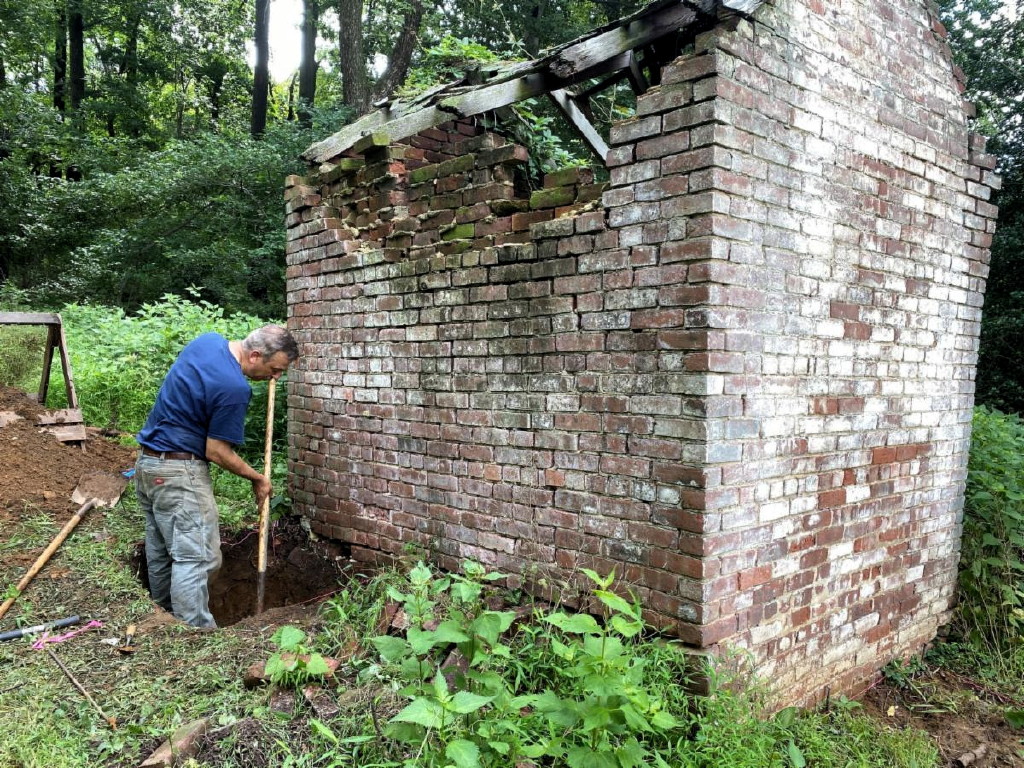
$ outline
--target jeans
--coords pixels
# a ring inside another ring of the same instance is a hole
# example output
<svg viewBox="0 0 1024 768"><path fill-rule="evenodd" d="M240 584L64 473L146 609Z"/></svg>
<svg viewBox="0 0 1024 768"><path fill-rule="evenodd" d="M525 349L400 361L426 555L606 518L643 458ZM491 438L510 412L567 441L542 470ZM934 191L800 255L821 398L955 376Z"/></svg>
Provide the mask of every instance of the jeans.
<svg viewBox="0 0 1024 768"><path fill-rule="evenodd" d="M145 540L150 592L156 603L190 625L198 627L215 627L216 623L209 609L209 580L221 565L219 519L207 462L197 460L169 460L140 455L136 463L135 482L139 505L145 516Z"/></svg>

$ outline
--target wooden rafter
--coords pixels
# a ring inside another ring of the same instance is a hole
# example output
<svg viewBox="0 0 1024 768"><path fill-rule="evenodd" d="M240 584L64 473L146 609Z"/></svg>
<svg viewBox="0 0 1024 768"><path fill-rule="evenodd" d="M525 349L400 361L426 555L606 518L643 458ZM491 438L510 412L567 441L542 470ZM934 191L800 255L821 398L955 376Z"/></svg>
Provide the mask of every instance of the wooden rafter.
<svg viewBox="0 0 1024 768"><path fill-rule="evenodd" d="M695 33L713 27L722 11L753 12L764 0L657 0L636 13L595 30L574 41L551 49L535 61L484 65L460 81L439 86L407 102L389 99L377 103L382 107L308 148L303 156L312 163L325 163L351 149L361 138L374 134L374 144L400 140L450 120L453 116L466 117L498 110L520 101L546 94L556 103L588 146L604 160L608 148L587 117L590 97L626 78L638 94L657 83L657 68L663 61L662 46L655 45L677 32ZM600 86L589 86L575 94L570 89L600 77ZM649 71L645 76L635 52L643 50L643 65Z"/></svg>

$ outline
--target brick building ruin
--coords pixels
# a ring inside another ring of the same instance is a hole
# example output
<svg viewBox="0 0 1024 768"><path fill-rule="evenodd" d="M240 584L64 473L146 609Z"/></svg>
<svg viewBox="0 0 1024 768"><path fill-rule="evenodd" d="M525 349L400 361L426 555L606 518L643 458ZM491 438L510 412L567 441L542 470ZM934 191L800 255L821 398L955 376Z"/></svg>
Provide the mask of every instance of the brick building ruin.
<svg viewBox="0 0 1024 768"><path fill-rule="evenodd" d="M355 558L385 563L413 544L449 570L471 557L530 586L568 577L582 567L615 572L642 600L648 619L698 649L743 648L789 702L809 702L831 692L856 692L888 660L920 649L948 617L955 581L981 307L995 217L993 160L975 134L936 11L928 0L667 0L524 64L476 73L476 85L456 84L381 109L307 150L309 176L288 179L288 321L304 353L289 383L291 494L316 533L351 544ZM535 96L553 98L610 171L606 185L579 169L550 174L538 191L517 184L527 152L483 126L514 100ZM638 92L636 116L615 124L606 140L589 126L585 102L596 87L625 80Z"/></svg>

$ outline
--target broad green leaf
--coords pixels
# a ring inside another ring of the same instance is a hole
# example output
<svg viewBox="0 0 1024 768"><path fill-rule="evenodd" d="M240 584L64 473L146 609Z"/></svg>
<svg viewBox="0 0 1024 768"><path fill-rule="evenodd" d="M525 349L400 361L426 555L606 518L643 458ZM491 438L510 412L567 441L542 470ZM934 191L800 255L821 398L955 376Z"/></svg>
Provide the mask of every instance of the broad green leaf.
<svg viewBox="0 0 1024 768"><path fill-rule="evenodd" d="M508 630L515 618L515 613L507 612L485 611L472 622L470 629L472 633L484 639L490 645L496 644L502 633Z"/></svg>
<svg viewBox="0 0 1024 768"><path fill-rule="evenodd" d="M479 768L480 764L480 754L478 746L474 743L468 740L462 739L457 739L448 743L445 749L446 757L452 761L457 768Z"/></svg>
<svg viewBox="0 0 1024 768"><path fill-rule="evenodd" d="M296 651L306 638L306 633L294 626L287 625L278 629L270 639L284 651Z"/></svg>
<svg viewBox="0 0 1024 768"><path fill-rule="evenodd" d="M582 728L584 732L592 731L603 727L607 725L611 722L611 711L602 705L588 707L585 713Z"/></svg>
<svg viewBox="0 0 1024 768"><path fill-rule="evenodd" d="M373 637L370 641L384 660L393 663L399 661L409 655L411 652L410 646L404 639L390 636Z"/></svg>
<svg viewBox="0 0 1024 768"><path fill-rule="evenodd" d="M476 711L492 701L494 696L484 696L465 691L459 691L452 697L451 702L447 704L446 708L453 712L461 714L467 714Z"/></svg>
<svg viewBox="0 0 1024 768"><path fill-rule="evenodd" d="M775 720L782 728L789 728L795 721L799 710L795 707L786 707L778 712L775 716Z"/></svg>
<svg viewBox="0 0 1024 768"><path fill-rule="evenodd" d="M407 637L409 645L414 653L418 656L423 656L433 648L440 646L468 641L469 639L454 622L446 621L441 624L434 630L425 630L414 627L410 627L407 631Z"/></svg>
<svg viewBox="0 0 1024 768"><path fill-rule="evenodd" d="M577 634L589 633L600 634L600 628L594 617L588 614L576 614L570 615L562 613L556 613L545 617L545 620L565 632Z"/></svg>
<svg viewBox="0 0 1024 768"><path fill-rule="evenodd" d="M587 577L601 588L606 589L613 583L615 576L615 572L613 568L612 572L606 577L601 577L594 571L587 568L583 568L582 571Z"/></svg>
<svg viewBox="0 0 1024 768"><path fill-rule="evenodd" d="M1024 709L1007 709L1004 713L1005 718L1011 727L1020 729L1024 727Z"/></svg>
<svg viewBox="0 0 1024 768"><path fill-rule="evenodd" d="M632 638L639 634L643 630L644 624L640 621L630 619L620 614L616 614L610 618L610 623L613 629L627 639Z"/></svg>
<svg viewBox="0 0 1024 768"><path fill-rule="evenodd" d="M604 590L595 590L594 595L598 597L601 602L612 610L632 616L636 616L633 606L626 600L616 593Z"/></svg>
<svg viewBox="0 0 1024 768"><path fill-rule="evenodd" d="M617 760L613 754L609 752L594 750L588 747L577 746L568 750L566 761L570 768L618 768Z"/></svg>
<svg viewBox="0 0 1024 768"><path fill-rule="evenodd" d="M440 669L438 669L433 682L434 693L437 699L442 703L446 702L449 696L449 691L446 679Z"/></svg>
<svg viewBox="0 0 1024 768"><path fill-rule="evenodd" d="M423 742L425 732L423 726L415 723L407 722L397 722L393 721L388 723L384 731L386 736L401 742L411 744L418 745Z"/></svg>
<svg viewBox="0 0 1024 768"><path fill-rule="evenodd" d="M550 641L552 652L557 656L568 661L573 661L576 653L576 647L567 645L553 638Z"/></svg>
<svg viewBox="0 0 1024 768"><path fill-rule="evenodd" d="M440 704L428 699L420 697L415 699L401 711L393 717L391 721L414 723L428 728L436 729L442 726L444 711Z"/></svg>
<svg viewBox="0 0 1024 768"><path fill-rule="evenodd" d="M543 742L524 745L520 750L525 757L530 758L538 758L543 756L548 753L549 743Z"/></svg>
<svg viewBox="0 0 1024 768"><path fill-rule="evenodd" d="M290 658L284 658L279 654L274 654L268 660L265 666L265 673L271 680L278 679L283 675L293 671L298 667L298 660L293 656Z"/></svg>
<svg viewBox="0 0 1024 768"><path fill-rule="evenodd" d="M627 724L632 730L644 733L653 731L654 730L646 718L641 714L630 704L625 704L621 707L621 711Z"/></svg>
<svg viewBox="0 0 1024 768"><path fill-rule="evenodd" d="M664 711L658 711L650 718L652 725L661 730L668 730L677 728L681 725L676 718L668 712Z"/></svg>
<svg viewBox="0 0 1024 768"><path fill-rule="evenodd" d="M415 586L422 586L428 584L432 578L432 572L421 560L409 573L409 582Z"/></svg>
<svg viewBox="0 0 1024 768"><path fill-rule="evenodd" d="M643 764L647 752L636 739L631 737L624 742L615 752L615 754L621 768L637 768Z"/></svg>
<svg viewBox="0 0 1024 768"><path fill-rule="evenodd" d="M501 741L488 741L488 745L490 749L499 754L504 756L509 754L511 750L511 746L509 743Z"/></svg>
<svg viewBox="0 0 1024 768"><path fill-rule="evenodd" d="M323 656L317 653L312 653L305 665L305 670L308 675L318 677L325 677L329 675L331 671Z"/></svg>
<svg viewBox="0 0 1024 768"><path fill-rule="evenodd" d="M804 756L793 740L790 740L787 747L787 752L792 768L805 768L807 764Z"/></svg>

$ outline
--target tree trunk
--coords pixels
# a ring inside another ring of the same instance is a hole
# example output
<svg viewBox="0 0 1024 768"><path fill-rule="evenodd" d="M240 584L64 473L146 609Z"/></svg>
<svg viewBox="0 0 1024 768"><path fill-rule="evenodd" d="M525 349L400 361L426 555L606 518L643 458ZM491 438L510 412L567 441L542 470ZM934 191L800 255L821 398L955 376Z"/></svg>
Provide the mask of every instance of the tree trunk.
<svg viewBox="0 0 1024 768"><path fill-rule="evenodd" d="M338 0L337 6L339 21L339 57L342 76L342 98L344 103L356 110L357 114L362 114L366 111L370 101L369 84L367 78L363 39L363 24L362 20L363 4L362 0Z"/></svg>
<svg viewBox="0 0 1024 768"><path fill-rule="evenodd" d="M126 115L128 121L127 132L134 137L138 137L141 133L141 127L146 117L137 113L138 97L138 45L141 14L137 10L129 19L125 50L120 68L125 77L128 88L130 103L130 108Z"/></svg>
<svg viewBox="0 0 1024 768"><path fill-rule="evenodd" d="M374 89L373 100L389 96L401 85L405 78L417 43L418 35L423 16L423 0L410 0L408 9L403 20L402 28L398 34L398 39L388 59L388 66L378 81Z"/></svg>
<svg viewBox="0 0 1024 768"><path fill-rule="evenodd" d="M269 88L270 84L269 75L269 44L268 35L270 0L256 0L255 27L254 41L256 56L252 97L251 128L251 135L256 138L262 135L266 129Z"/></svg>
<svg viewBox="0 0 1024 768"><path fill-rule="evenodd" d="M68 30L66 8L59 2L57 8L54 44L54 65L53 107L63 114L66 109L66 86L68 47L67 30Z"/></svg>
<svg viewBox="0 0 1024 768"><path fill-rule="evenodd" d="M316 51L317 22L319 14L319 10L316 0L303 0L303 15L301 47L301 58L299 70L298 117L301 124L309 126L312 118L311 109L315 102L316 83L318 64L315 57Z"/></svg>
<svg viewBox="0 0 1024 768"><path fill-rule="evenodd" d="M289 122L294 121L296 117L294 99L295 101L295 92L298 80L298 72L296 72L291 79L288 90L288 108L287 119Z"/></svg>
<svg viewBox="0 0 1024 768"><path fill-rule="evenodd" d="M84 22L82 11L81 0L68 0L68 26L70 93L71 111L78 111L85 97L85 89L86 81L84 61Z"/></svg>

